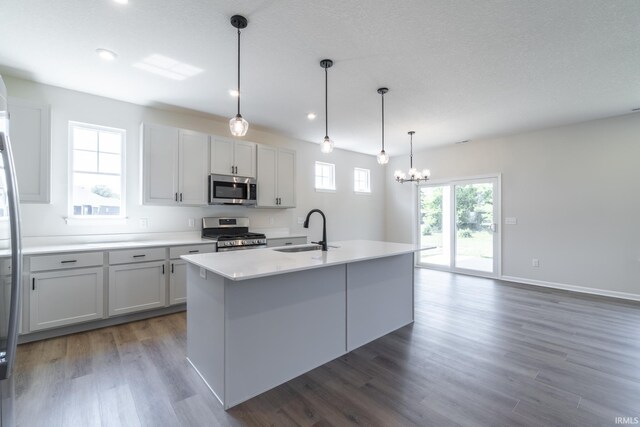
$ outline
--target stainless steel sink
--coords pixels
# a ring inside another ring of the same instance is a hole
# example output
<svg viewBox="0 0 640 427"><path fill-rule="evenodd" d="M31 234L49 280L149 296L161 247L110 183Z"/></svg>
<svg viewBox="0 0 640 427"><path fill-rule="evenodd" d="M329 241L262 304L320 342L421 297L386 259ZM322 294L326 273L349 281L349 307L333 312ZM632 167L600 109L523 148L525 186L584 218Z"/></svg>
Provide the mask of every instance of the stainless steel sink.
<svg viewBox="0 0 640 427"><path fill-rule="evenodd" d="M318 245L302 245L298 246L284 247L279 248L275 248L272 250L285 253L293 253L311 251L320 250L322 246Z"/></svg>

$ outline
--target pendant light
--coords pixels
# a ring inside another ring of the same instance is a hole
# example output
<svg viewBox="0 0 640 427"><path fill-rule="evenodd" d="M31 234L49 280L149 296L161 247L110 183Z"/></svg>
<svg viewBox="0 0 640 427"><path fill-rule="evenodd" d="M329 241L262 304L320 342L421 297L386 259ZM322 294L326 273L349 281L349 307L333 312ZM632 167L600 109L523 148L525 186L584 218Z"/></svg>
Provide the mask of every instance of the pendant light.
<svg viewBox="0 0 640 427"><path fill-rule="evenodd" d="M321 152L327 154L325 153L330 153L333 151L334 145L333 141L329 138L328 133L328 74L327 69L333 66L333 61L329 59L324 59L320 61L320 65L325 71L325 136L321 144Z"/></svg>
<svg viewBox="0 0 640 427"><path fill-rule="evenodd" d="M381 95L382 103L382 148L380 152L377 156L377 162L381 165L387 164L389 160L389 157L384 148L384 95L388 92L388 88L378 88L377 93Z"/></svg>
<svg viewBox="0 0 640 427"><path fill-rule="evenodd" d="M395 180L400 183L409 182L414 182L418 184L422 181L427 181L430 176L430 171L427 169L425 169L421 172L417 171L413 166L412 138L416 131L409 131L408 133L410 136L410 168L407 174L397 169L394 173Z"/></svg>
<svg viewBox="0 0 640 427"><path fill-rule="evenodd" d="M248 23L245 17L238 15L233 15L230 20L232 26L237 29L238 41L238 53L237 60L238 64L237 75L237 115L230 119L229 123L231 134L234 136L245 136L247 132L249 124L240 114L240 99L241 95L240 90L240 30L246 28Z"/></svg>

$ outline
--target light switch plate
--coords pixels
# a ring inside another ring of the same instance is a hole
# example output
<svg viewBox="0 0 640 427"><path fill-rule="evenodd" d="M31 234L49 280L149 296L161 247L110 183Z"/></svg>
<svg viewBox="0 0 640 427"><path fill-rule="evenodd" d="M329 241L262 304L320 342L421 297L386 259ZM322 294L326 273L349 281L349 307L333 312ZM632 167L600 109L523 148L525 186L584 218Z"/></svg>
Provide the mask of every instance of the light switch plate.
<svg viewBox="0 0 640 427"><path fill-rule="evenodd" d="M139 221L139 226L141 229L145 229L148 228L148 219L146 218L140 218Z"/></svg>
<svg viewBox="0 0 640 427"><path fill-rule="evenodd" d="M516 225L517 223L517 218L515 217L506 217L505 220L505 224L508 225Z"/></svg>
<svg viewBox="0 0 640 427"><path fill-rule="evenodd" d="M193 218L189 218L188 221L188 227L192 228L195 227L195 219Z"/></svg>
<svg viewBox="0 0 640 427"><path fill-rule="evenodd" d="M206 279L206 269L201 267L199 273L201 278Z"/></svg>

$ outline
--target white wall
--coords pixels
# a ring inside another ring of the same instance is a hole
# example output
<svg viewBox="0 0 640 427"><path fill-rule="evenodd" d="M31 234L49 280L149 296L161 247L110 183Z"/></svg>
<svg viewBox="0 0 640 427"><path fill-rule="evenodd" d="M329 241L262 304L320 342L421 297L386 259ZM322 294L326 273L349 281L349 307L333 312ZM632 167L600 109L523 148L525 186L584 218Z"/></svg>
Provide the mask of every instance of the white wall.
<svg viewBox="0 0 640 427"><path fill-rule="evenodd" d="M494 173L502 173L502 217L517 217L518 225L502 225L502 275L533 282L584 287L586 291L636 298L640 298L640 153L640 113L525 134L448 146L414 154L414 164L420 168L431 168L433 179L455 178ZM386 187L386 240L411 242L414 236L416 198L414 185L394 183L392 175L395 169L408 169L408 156L392 158L387 168ZM540 258L540 268L532 268L532 258Z"/></svg>
<svg viewBox="0 0 640 427"><path fill-rule="evenodd" d="M287 147L297 151L297 209L259 209L240 207L160 207L140 205L140 152L139 127L141 122L162 124L214 134L229 136L227 119L189 111L152 108L4 76L9 96L51 105L52 130L51 204L22 204L23 236L30 237L99 234L194 231L188 225L188 218L196 218L196 229L202 216L248 216L253 228L287 228L294 232L307 232L297 222L297 217L304 217L311 208L318 208L324 210L328 220L328 240L362 238L383 239L384 172L376 163L375 157L337 149L329 155L321 154L318 145L259 130L253 123L244 139L273 146ZM126 224L106 227L67 225L64 219L68 214L68 121L77 121L125 129L127 133L126 168ZM336 193L317 193L314 189L314 160L336 163ZM353 190L353 167L362 167L371 169L372 195L354 195ZM321 222L319 217L311 219L312 226L309 233L312 239L320 238ZM140 229L140 218L148 218L148 228Z"/></svg>

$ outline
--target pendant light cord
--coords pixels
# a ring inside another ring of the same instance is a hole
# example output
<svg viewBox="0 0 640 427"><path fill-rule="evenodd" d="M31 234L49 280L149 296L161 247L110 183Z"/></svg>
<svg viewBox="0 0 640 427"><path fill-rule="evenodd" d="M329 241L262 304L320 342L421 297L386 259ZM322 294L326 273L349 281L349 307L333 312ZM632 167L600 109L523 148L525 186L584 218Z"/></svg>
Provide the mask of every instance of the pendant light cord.
<svg viewBox="0 0 640 427"><path fill-rule="evenodd" d="M412 158L413 160L412 146L412 142L413 134L411 134L410 137L410 169L413 169L413 165Z"/></svg>
<svg viewBox="0 0 640 427"><path fill-rule="evenodd" d="M325 68L325 139L329 138L328 137L328 71L326 66Z"/></svg>
<svg viewBox="0 0 640 427"><path fill-rule="evenodd" d="M241 33L239 27L237 31L238 35L238 59L237 80L238 96L237 103L238 113L236 114L240 115L240 37Z"/></svg>
<svg viewBox="0 0 640 427"><path fill-rule="evenodd" d="M384 153L384 122L385 124L384 115L384 93L381 94L382 100L382 150Z"/></svg>

